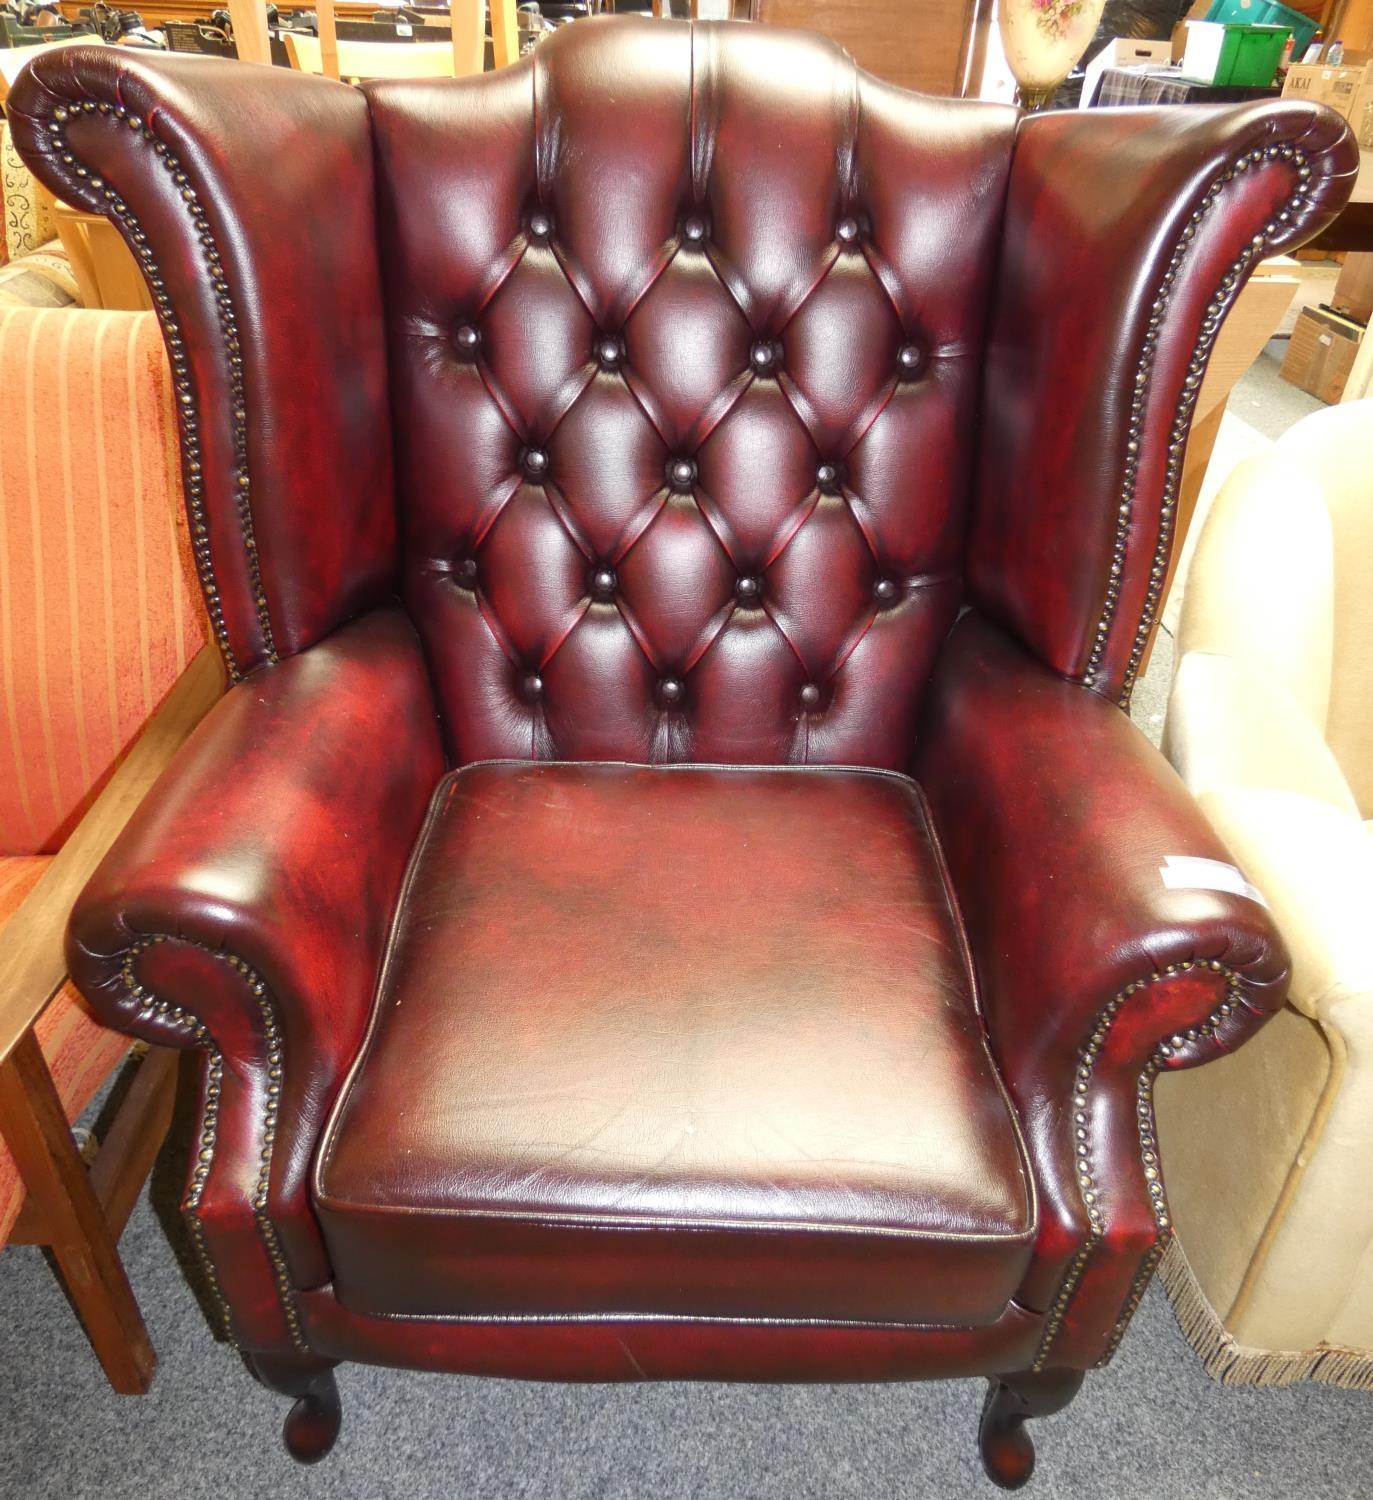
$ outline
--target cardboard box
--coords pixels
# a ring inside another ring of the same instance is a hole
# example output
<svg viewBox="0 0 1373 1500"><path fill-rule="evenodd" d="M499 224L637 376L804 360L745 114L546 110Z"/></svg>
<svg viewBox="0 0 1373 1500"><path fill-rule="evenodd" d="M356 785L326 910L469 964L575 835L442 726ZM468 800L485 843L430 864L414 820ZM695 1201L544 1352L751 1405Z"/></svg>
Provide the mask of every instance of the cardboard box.
<svg viewBox="0 0 1373 1500"><path fill-rule="evenodd" d="M1316 65L1293 63L1288 67L1282 90L1282 97L1294 97L1315 102L1324 102L1325 84L1335 70Z"/></svg>
<svg viewBox="0 0 1373 1500"><path fill-rule="evenodd" d="M1354 96L1347 117L1362 150L1373 151L1373 63L1366 71L1364 80Z"/></svg>
<svg viewBox="0 0 1373 1500"><path fill-rule="evenodd" d="M1115 37L1086 65L1079 107L1088 108L1096 97L1102 73L1108 68L1135 66L1167 67L1171 59L1171 49L1168 42Z"/></svg>
<svg viewBox="0 0 1373 1500"><path fill-rule="evenodd" d="M1288 70L1282 91L1283 97L1296 97L1325 104L1351 120L1359 97L1364 88L1373 82L1373 65L1330 67L1320 64L1293 64Z"/></svg>
<svg viewBox="0 0 1373 1500"><path fill-rule="evenodd" d="M1334 75L1329 85L1329 92L1325 102L1348 119L1356 98L1365 80L1366 67L1345 65L1332 70Z"/></svg>
<svg viewBox="0 0 1373 1500"><path fill-rule="evenodd" d="M1348 255L1340 272L1330 304L1333 309L1365 324L1373 320L1373 252L1355 252Z"/></svg>
<svg viewBox="0 0 1373 1500"><path fill-rule="evenodd" d="M1364 330L1349 320L1322 308L1308 307L1298 316L1281 369L1283 378L1328 404L1339 403L1357 355Z"/></svg>

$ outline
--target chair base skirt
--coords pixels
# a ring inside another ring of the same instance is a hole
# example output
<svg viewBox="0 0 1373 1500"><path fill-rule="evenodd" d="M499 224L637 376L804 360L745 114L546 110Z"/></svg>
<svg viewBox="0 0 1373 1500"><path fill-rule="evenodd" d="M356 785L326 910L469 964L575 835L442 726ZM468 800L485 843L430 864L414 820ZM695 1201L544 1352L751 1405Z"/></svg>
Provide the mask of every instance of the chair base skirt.
<svg viewBox="0 0 1373 1500"><path fill-rule="evenodd" d="M326 1288L297 1294L297 1307L310 1349L323 1358L405 1368L519 1379L589 1382L680 1380L770 1383L864 1383L996 1375L1031 1367L1042 1335L1045 1317L1011 1304L995 1323L974 1329L921 1326L663 1318L587 1319L418 1318L369 1316L350 1311Z"/></svg>
<svg viewBox="0 0 1373 1500"><path fill-rule="evenodd" d="M300 1295L299 1305L312 1354L250 1354L249 1365L261 1383L296 1399L282 1427L286 1448L300 1463L314 1463L329 1453L339 1433L342 1409L332 1367L341 1360L477 1375L576 1382L667 1380L776 1383L887 1382L983 1375L989 1380L977 1436L983 1467L991 1482L1006 1490L1023 1487L1034 1471L1035 1452L1026 1421L1059 1411L1074 1398L1084 1378L1081 1370L1030 1370L1044 1320L1012 1305L993 1326L977 1330L668 1319L576 1320L421 1319L368 1317L345 1310L328 1289Z"/></svg>

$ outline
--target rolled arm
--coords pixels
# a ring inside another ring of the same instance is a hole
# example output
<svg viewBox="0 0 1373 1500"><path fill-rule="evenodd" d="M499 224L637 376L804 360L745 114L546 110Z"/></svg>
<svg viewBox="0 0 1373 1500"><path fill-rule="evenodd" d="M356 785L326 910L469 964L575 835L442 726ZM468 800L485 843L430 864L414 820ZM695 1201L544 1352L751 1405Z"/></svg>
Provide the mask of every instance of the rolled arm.
<svg viewBox="0 0 1373 1500"><path fill-rule="evenodd" d="M1229 854L1171 768L1119 710L1086 687L1056 677L996 627L969 613L947 643L916 761L943 845L976 965L981 1001L993 1048L1042 1170L1040 1255L1024 1300L1056 1310L1054 1357L1089 1362L1111 1351L1121 1308L1171 1230L1153 1130L1152 1083L1160 1069L1193 1066L1234 1048L1285 1000L1288 957L1261 902L1207 884L1232 865ZM1164 883L1169 856L1208 861L1184 887ZM1087 1252L1065 1297L1064 1286L1084 1246Z"/></svg>
<svg viewBox="0 0 1373 1500"><path fill-rule="evenodd" d="M443 771L436 716L413 628L395 611L377 611L231 689L190 737L96 872L75 906L68 935L68 962L78 986L108 1023L158 1044L202 1047L207 1055L205 1113L187 1201L207 1242L249 1239L269 1282L254 1277L254 1257L224 1253L211 1257L249 1283L226 1297L240 1320L261 1319L261 1327L240 1330L258 1350L292 1339L288 1285L318 1285L328 1274L305 1185L318 1133L363 1035L395 900L430 793Z"/></svg>

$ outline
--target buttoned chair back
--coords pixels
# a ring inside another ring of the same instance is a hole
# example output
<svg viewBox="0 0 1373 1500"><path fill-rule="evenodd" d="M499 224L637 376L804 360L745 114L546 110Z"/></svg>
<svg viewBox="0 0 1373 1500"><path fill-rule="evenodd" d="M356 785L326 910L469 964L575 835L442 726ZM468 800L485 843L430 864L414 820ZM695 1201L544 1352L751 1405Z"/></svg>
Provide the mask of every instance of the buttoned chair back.
<svg viewBox="0 0 1373 1500"><path fill-rule="evenodd" d="M957 610L989 293L1016 116L1007 109L914 101L860 74L819 38L740 27L726 48L690 30L644 26L616 60L615 107L596 28L575 27L558 53L537 53L525 72L456 88L368 88L377 144L385 312L392 370L403 589L436 675L455 756L901 764L935 652Z"/></svg>

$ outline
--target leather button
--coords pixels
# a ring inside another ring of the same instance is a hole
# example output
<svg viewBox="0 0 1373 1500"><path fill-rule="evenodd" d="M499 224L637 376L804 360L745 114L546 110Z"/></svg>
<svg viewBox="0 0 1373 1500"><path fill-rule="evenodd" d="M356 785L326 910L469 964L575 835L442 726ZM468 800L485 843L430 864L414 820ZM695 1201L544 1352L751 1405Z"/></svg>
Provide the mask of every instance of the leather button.
<svg viewBox="0 0 1373 1500"><path fill-rule="evenodd" d="M822 493L833 494L838 493L841 486L842 474L839 465L823 461L816 469L816 486Z"/></svg>
<svg viewBox="0 0 1373 1500"><path fill-rule="evenodd" d="M675 458L668 463L667 476L669 484L673 490L679 493L689 493L694 485L697 477L697 465L690 458Z"/></svg>
<svg viewBox="0 0 1373 1500"><path fill-rule="evenodd" d="M672 707L678 705L684 697L685 691L684 684L679 678L668 676L660 680L657 686L656 693L658 701L663 707Z"/></svg>
<svg viewBox="0 0 1373 1500"><path fill-rule="evenodd" d="M886 577L877 579L873 590L875 598L881 603L886 604L892 603L897 599L899 592L898 585L893 579Z"/></svg>
<svg viewBox="0 0 1373 1500"><path fill-rule="evenodd" d="M481 341L480 330L471 324L462 324L454 331L453 342L457 351L462 357L470 359L476 357Z"/></svg>
<svg viewBox="0 0 1373 1500"><path fill-rule="evenodd" d="M613 597L617 584L617 576L613 569L606 567L595 569L592 575L590 584L592 596L599 600L606 601Z"/></svg>
<svg viewBox="0 0 1373 1500"><path fill-rule="evenodd" d="M535 447L531 447L524 450L521 459L522 467L526 476L532 480L541 480L547 472L549 464L548 454L545 450Z"/></svg>
<svg viewBox="0 0 1373 1500"><path fill-rule="evenodd" d="M813 710L819 706L821 698L820 688L815 683L807 683L801 688L799 696L802 707L807 710Z"/></svg>
<svg viewBox="0 0 1373 1500"><path fill-rule="evenodd" d="M919 374L924 364L924 354L916 344L907 344L902 346L898 354L898 366L902 377L909 379Z"/></svg>
<svg viewBox="0 0 1373 1500"><path fill-rule="evenodd" d="M755 575L743 575L736 580L735 589L736 597L741 604L750 605L758 603L762 595L762 580Z"/></svg>
<svg viewBox="0 0 1373 1500"><path fill-rule="evenodd" d="M682 236L685 241L693 245L702 245L707 237L707 225L703 216L693 213L685 218L682 225Z"/></svg>
<svg viewBox="0 0 1373 1500"><path fill-rule="evenodd" d="M761 375L771 374L779 363L779 351L775 343L769 340L757 340L750 349L750 363L755 372Z"/></svg>
<svg viewBox="0 0 1373 1500"><path fill-rule="evenodd" d="M619 340L611 337L606 337L598 341L596 352L597 359L602 368L608 370L618 369L623 359L623 349Z"/></svg>
<svg viewBox="0 0 1373 1500"><path fill-rule="evenodd" d="M478 565L476 559L468 557L461 560L454 570L454 577L459 586L471 591L475 591L478 580Z"/></svg>
<svg viewBox="0 0 1373 1500"><path fill-rule="evenodd" d="M836 236L842 244L849 245L856 243L860 235L860 227L857 219L851 216L847 216L839 220L836 229Z"/></svg>
<svg viewBox="0 0 1373 1500"><path fill-rule="evenodd" d="M522 686L525 696L530 699L536 699L542 695L544 686L542 677L537 673L530 673L524 678Z"/></svg>
<svg viewBox="0 0 1373 1500"><path fill-rule="evenodd" d="M548 214L541 210L536 210L530 216L528 222L528 236L531 241L542 244L547 242L552 232L552 223Z"/></svg>

